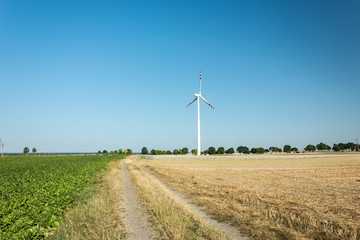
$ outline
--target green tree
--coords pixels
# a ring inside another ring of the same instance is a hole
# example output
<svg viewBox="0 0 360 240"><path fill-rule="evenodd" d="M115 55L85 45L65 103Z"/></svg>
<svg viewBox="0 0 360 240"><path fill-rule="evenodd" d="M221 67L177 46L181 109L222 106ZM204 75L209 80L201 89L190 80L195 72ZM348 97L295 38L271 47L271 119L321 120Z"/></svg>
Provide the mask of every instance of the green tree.
<svg viewBox="0 0 360 240"><path fill-rule="evenodd" d="M150 155L155 155L155 149L151 149L150 153L152 154Z"/></svg>
<svg viewBox="0 0 360 240"><path fill-rule="evenodd" d="M256 154L261 154L265 153L265 149L261 147L257 148L253 148L251 149L251 153Z"/></svg>
<svg viewBox="0 0 360 240"><path fill-rule="evenodd" d="M346 144L342 143L340 143L338 144L340 151L344 151L346 148Z"/></svg>
<svg viewBox="0 0 360 240"><path fill-rule="evenodd" d="M216 154L224 154L225 152L225 151L224 147L219 147L217 151L216 150Z"/></svg>
<svg viewBox="0 0 360 240"><path fill-rule="evenodd" d="M294 147L292 149L291 147L291 152L298 152L298 148Z"/></svg>
<svg viewBox="0 0 360 240"><path fill-rule="evenodd" d="M248 147L244 146L239 146L237 149L238 152L240 153L249 154L250 152Z"/></svg>
<svg viewBox="0 0 360 240"><path fill-rule="evenodd" d="M186 155L186 153L187 155L189 151L187 147L185 147L181 149L182 154Z"/></svg>
<svg viewBox="0 0 360 240"><path fill-rule="evenodd" d="M230 147L227 151L227 154L232 154L236 151L233 150L235 149L231 147L231 149Z"/></svg>
<svg viewBox="0 0 360 240"><path fill-rule="evenodd" d="M260 154L264 154L265 153L265 149L261 147L257 148L257 153Z"/></svg>
<svg viewBox="0 0 360 240"><path fill-rule="evenodd" d="M32 148L32 152L34 155L37 151L37 149L36 148Z"/></svg>
<svg viewBox="0 0 360 240"><path fill-rule="evenodd" d="M121 149L118 150L119 154L123 154L123 150Z"/></svg>
<svg viewBox="0 0 360 240"><path fill-rule="evenodd" d="M330 148L331 150L330 146L326 145L327 144L320 142L322 143L320 143L316 145L316 149L320 151L327 150Z"/></svg>
<svg viewBox="0 0 360 240"><path fill-rule="evenodd" d="M145 155L149 154L148 153L148 151L146 147L143 147L141 153Z"/></svg>
<svg viewBox="0 0 360 240"><path fill-rule="evenodd" d="M25 154L28 154L29 152L29 148L27 147L26 146L23 150L24 155Z"/></svg>
<svg viewBox="0 0 360 240"><path fill-rule="evenodd" d="M124 155L127 155L128 154L128 150L126 149L123 151Z"/></svg>
<svg viewBox="0 0 360 240"><path fill-rule="evenodd" d="M173 151L173 155L179 155L179 150L178 149L174 149Z"/></svg>
<svg viewBox="0 0 360 240"><path fill-rule="evenodd" d="M100 149L98 152L98 154L101 154L102 153Z"/></svg>
<svg viewBox="0 0 360 240"><path fill-rule="evenodd" d="M168 155L172 155L172 152L169 150L167 150L166 153Z"/></svg>
<svg viewBox="0 0 360 240"><path fill-rule="evenodd" d="M216 153L216 149L213 147L209 147L208 152L209 155L212 155Z"/></svg>
<svg viewBox="0 0 360 240"><path fill-rule="evenodd" d="M338 144L333 144L333 146L332 150L336 152L340 151L340 148Z"/></svg>
<svg viewBox="0 0 360 240"><path fill-rule="evenodd" d="M291 146L290 145L286 145L283 147L283 151L287 153L290 153L291 151Z"/></svg>
<svg viewBox="0 0 360 240"><path fill-rule="evenodd" d="M127 154L132 154L132 149L127 149Z"/></svg>
<svg viewBox="0 0 360 240"><path fill-rule="evenodd" d="M193 155L197 155L197 149L192 149L191 152Z"/></svg>
<svg viewBox="0 0 360 240"><path fill-rule="evenodd" d="M316 149L319 151L325 150L323 148L323 143L320 143L316 145Z"/></svg>
<svg viewBox="0 0 360 240"><path fill-rule="evenodd" d="M114 155L114 151L110 151L110 154L113 155Z"/></svg>
<svg viewBox="0 0 360 240"><path fill-rule="evenodd" d="M108 151L107 150L103 150L103 154L108 154Z"/></svg>
<svg viewBox="0 0 360 240"><path fill-rule="evenodd" d="M315 146L310 144L308 145L303 149L306 151L310 151L311 152L315 151Z"/></svg>
<svg viewBox="0 0 360 240"><path fill-rule="evenodd" d="M114 154L116 155L119 154L118 151L119 150L114 150Z"/></svg>
<svg viewBox="0 0 360 240"><path fill-rule="evenodd" d="M345 146L347 150L349 150L354 151L355 149L355 144L351 142L348 142Z"/></svg>
<svg viewBox="0 0 360 240"><path fill-rule="evenodd" d="M282 152L282 149L277 147L270 147L269 150L270 151L275 153L278 152Z"/></svg>

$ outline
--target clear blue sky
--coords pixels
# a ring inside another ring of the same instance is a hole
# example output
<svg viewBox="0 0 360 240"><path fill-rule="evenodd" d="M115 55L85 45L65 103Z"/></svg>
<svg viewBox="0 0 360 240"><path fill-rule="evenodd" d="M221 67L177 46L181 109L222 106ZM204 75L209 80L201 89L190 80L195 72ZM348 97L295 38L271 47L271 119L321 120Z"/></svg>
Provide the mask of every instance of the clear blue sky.
<svg viewBox="0 0 360 240"><path fill-rule="evenodd" d="M287 1L78 1L32 1L0 0L0 136L5 142L6 152L21 152L24 147L35 147L41 152L76 152L132 148L136 153L143 147L170 150L182 147L194 148L196 133L196 104L185 108L198 90L200 69L203 73L203 95L214 107L214 111L201 102L202 149L212 146L236 147L240 145L251 147L264 147L290 145L300 148L322 141L330 145L336 142L354 142L356 137L360 137L360 4L359 0L339 1Z"/></svg>

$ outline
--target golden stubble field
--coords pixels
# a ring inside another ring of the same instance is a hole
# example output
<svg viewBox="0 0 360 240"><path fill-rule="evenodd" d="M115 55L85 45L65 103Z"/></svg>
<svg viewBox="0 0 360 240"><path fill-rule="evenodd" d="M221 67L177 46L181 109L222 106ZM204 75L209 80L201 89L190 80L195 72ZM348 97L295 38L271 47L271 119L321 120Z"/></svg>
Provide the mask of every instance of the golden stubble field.
<svg viewBox="0 0 360 240"><path fill-rule="evenodd" d="M139 161L142 165L147 167L158 177L174 189L184 194L197 204L205 207L207 212L211 214L217 219L234 225L243 233L254 239L360 239L360 154L318 155L274 155L252 156L203 156L199 157L185 156L140 156Z"/></svg>

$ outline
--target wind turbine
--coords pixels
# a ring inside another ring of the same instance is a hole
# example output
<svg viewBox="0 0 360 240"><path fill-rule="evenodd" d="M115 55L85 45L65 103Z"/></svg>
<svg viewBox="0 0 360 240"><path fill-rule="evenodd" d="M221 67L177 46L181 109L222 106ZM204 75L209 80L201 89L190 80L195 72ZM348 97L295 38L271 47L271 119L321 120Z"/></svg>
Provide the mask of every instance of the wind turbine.
<svg viewBox="0 0 360 240"><path fill-rule="evenodd" d="M195 96L194 100L189 103L186 107L190 106L193 103L197 100L198 100L197 105L198 109L197 113L198 118L196 119L198 120L197 123L198 127L197 136L198 143L197 144L197 154L199 157L201 153L200 140L200 101L199 97L200 98L207 104L212 108L214 109L214 108L201 94L201 70L200 73L200 84L199 93L195 93L194 96Z"/></svg>

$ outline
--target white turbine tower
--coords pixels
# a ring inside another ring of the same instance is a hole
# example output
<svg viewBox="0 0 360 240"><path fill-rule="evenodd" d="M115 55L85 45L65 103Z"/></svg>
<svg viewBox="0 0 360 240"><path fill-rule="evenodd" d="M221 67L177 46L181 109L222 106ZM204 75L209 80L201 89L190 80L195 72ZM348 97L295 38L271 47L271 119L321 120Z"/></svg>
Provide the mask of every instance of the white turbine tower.
<svg viewBox="0 0 360 240"><path fill-rule="evenodd" d="M194 94L195 98L194 100L189 103L186 107L190 106L191 104L197 100L198 100L197 104L198 110L197 114L198 118L197 125L198 123L197 140L198 140L197 147L197 155L199 156L201 154L200 139L200 101L199 97L200 98L207 104L212 108L214 109L214 108L201 94L201 70L200 73L200 86L198 95L197 93Z"/></svg>

